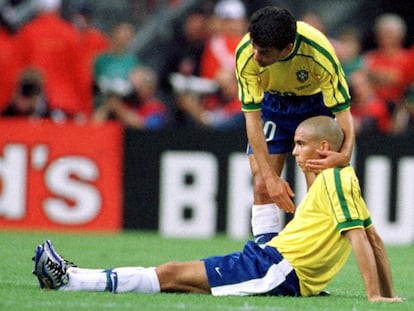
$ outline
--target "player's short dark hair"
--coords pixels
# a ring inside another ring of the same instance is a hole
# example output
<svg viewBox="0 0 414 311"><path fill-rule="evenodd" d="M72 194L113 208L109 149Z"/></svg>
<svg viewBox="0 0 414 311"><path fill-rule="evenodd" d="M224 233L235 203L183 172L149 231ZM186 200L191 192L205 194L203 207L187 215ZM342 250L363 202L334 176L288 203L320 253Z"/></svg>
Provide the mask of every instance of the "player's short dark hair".
<svg viewBox="0 0 414 311"><path fill-rule="evenodd" d="M296 35L296 19L289 10L273 6L269 6L258 10L252 14L249 23L248 31L250 32L250 36L254 44L262 48L275 48L279 50L286 48L289 44L294 42Z"/></svg>

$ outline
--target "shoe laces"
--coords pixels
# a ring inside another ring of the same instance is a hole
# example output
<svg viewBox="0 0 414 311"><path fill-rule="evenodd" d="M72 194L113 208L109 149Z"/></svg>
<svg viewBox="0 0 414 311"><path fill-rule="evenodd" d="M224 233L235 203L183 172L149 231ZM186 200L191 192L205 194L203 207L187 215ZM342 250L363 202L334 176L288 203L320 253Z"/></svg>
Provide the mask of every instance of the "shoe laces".
<svg viewBox="0 0 414 311"><path fill-rule="evenodd" d="M47 258L45 265L50 273L52 278L58 283L61 283L61 281L66 272L64 270L59 264L59 263L53 261L49 258Z"/></svg>
<svg viewBox="0 0 414 311"><path fill-rule="evenodd" d="M71 262L65 259L63 259L64 263L64 266L66 270L71 267L77 267L77 265L73 262Z"/></svg>

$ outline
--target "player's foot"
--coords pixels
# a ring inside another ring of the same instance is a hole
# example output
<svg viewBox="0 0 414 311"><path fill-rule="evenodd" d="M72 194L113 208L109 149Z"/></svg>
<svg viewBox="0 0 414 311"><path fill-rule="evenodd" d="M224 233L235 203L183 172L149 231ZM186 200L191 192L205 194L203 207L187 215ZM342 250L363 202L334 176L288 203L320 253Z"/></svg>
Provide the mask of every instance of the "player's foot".
<svg viewBox="0 0 414 311"><path fill-rule="evenodd" d="M37 277L41 288L53 289L57 289L68 282L69 278L67 274L67 269L70 267L75 266L74 264L66 260L55 251L52 244L48 239L42 244L37 246L36 253L32 259L35 263L33 272Z"/></svg>
<svg viewBox="0 0 414 311"><path fill-rule="evenodd" d="M331 295L329 291L325 290L321 291L318 295L319 296L330 296Z"/></svg>

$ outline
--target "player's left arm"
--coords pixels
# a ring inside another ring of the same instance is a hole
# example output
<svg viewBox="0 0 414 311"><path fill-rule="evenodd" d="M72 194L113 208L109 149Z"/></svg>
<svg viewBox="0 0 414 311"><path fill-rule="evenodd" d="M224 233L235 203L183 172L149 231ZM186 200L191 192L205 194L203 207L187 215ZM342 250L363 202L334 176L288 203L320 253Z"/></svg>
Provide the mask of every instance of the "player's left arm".
<svg viewBox="0 0 414 311"><path fill-rule="evenodd" d="M394 297L394 292L392 279L392 275L389 261L383 241L376 231L373 225L366 230L367 237L373 251L377 267L378 274L380 282L380 289L382 296L389 297Z"/></svg>
<svg viewBox="0 0 414 311"><path fill-rule="evenodd" d="M335 163L331 163L335 165L329 167L341 167L345 166L350 163L355 142L355 132L354 127L353 120L350 109L348 109L337 113L335 117L339 125L344 133L344 141L340 151L340 155L337 159Z"/></svg>
<svg viewBox="0 0 414 311"><path fill-rule="evenodd" d="M383 256L377 257L378 248L376 251L367 235L371 235L374 237L373 232L368 233L362 228L350 229L344 233L347 238L351 243L359 270L362 277L363 282L365 286L368 300L371 301L394 302L403 301L403 299L399 297L395 297L393 292L391 279L383 281L380 281L381 273L386 272L381 270L388 264L389 266L388 260L386 260L378 263L381 267L376 266L378 261L384 260ZM384 287L388 288L389 293L383 293L384 286L381 282L389 283ZM379 253L385 254L385 249L384 252Z"/></svg>
<svg viewBox="0 0 414 311"><path fill-rule="evenodd" d="M337 121L344 133L344 141L341 150L337 152L331 150L323 151L318 151L322 159L307 160L307 166L310 170L315 171L338 167L343 167L349 164L352 156L352 153L355 142L355 133L353 121L350 109L350 100L349 88L344 73L337 57L333 49L326 48L326 54L318 54L320 62L314 64L313 70L316 77L318 77L325 104L335 115Z"/></svg>

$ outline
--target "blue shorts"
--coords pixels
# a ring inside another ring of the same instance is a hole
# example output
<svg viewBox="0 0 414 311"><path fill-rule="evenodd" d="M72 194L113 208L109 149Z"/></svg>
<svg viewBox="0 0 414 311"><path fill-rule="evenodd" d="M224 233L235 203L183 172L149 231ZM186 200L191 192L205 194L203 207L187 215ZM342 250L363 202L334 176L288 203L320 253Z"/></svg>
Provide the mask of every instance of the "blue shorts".
<svg viewBox="0 0 414 311"><path fill-rule="evenodd" d="M265 93L262 103L262 114L263 126L268 148L270 154L281 154L291 152L294 146L294 134L297 127L302 121L311 117L322 115L335 117L329 108L325 106L322 93L309 96L282 96L275 94ZM249 144L247 154L253 154Z"/></svg>
<svg viewBox="0 0 414 311"><path fill-rule="evenodd" d="M275 248L268 246L260 246L252 241L246 243L242 252L237 252L222 256L216 256L203 259L207 274L209 284L211 288L212 295L218 296L231 295L266 295L289 296L300 296L299 281L293 268L290 264Z"/></svg>

